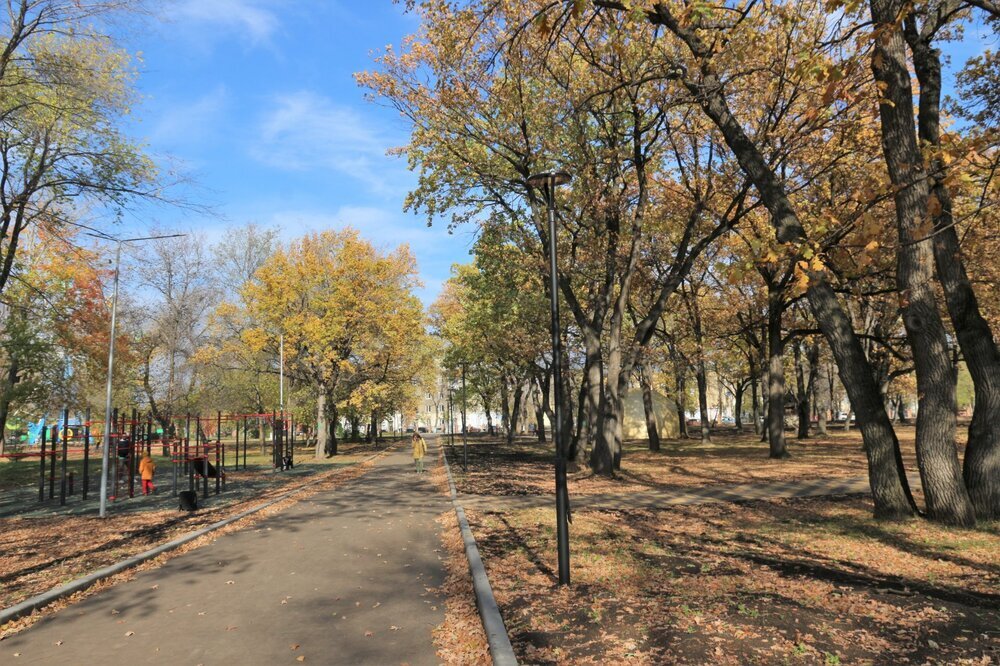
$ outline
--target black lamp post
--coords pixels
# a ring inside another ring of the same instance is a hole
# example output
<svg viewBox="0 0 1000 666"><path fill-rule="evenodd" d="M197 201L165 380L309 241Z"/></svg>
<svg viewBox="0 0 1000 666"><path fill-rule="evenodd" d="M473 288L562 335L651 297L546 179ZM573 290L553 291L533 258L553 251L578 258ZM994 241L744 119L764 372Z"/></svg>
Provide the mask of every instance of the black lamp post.
<svg viewBox="0 0 1000 666"><path fill-rule="evenodd" d="M466 366L463 362L462 367L462 429L463 453L463 471L467 474L468 468L467 426L466 395Z"/></svg>
<svg viewBox="0 0 1000 666"><path fill-rule="evenodd" d="M556 444L555 472L559 585L568 585L570 581L568 530L569 514L565 443L562 431L563 417L563 390L561 374L562 351L561 344L557 270L557 237L555 215L554 192L557 186L568 183L572 177L566 172L557 171L535 174L528 179L528 185L541 191L546 201L548 216L548 248L550 277L550 291L551 331L553 355L553 396L555 407L554 413L553 434Z"/></svg>

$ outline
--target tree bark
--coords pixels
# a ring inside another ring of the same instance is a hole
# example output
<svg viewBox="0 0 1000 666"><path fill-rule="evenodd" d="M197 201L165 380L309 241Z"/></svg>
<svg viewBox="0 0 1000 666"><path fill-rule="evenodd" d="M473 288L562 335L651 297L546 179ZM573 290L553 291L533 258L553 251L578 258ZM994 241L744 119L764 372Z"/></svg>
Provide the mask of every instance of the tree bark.
<svg viewBox="0 0 1000 666"><path fill-rule="evenodd" d="M817 388L815 394L817 409L817 432L819 436L824 437L828 436L827 425L828 414L831 402L831 398L825 375L820 382L818 376L819 370L817 368ZM824 376L827 370L824 364L823 369Z"/></svg>
<svg viewBox="0 0 1000 666"><path fill-rule="evenodd" d="M512 443L516 434L519 423L523 389L519 382L514 391L513 402L510 419L510 423L507 435L507 440L508 444Z"/></svg>
<svg viewBox="0 0 1000 666"><path fill-rule="evenodd" d="M323 458L326 454L328 444L327 409L327 397L322 391L317 399L317 436L315 452L315 458Z"/></svg>
<svg viewBox="0 0 1000 666"><path fill-rule="evenodd" d="M976 296L965 268L954 218L951 194L945 181L947 167L939 156L933 154L930 167L931 195L938 205L930 210L934 224L933 250L938 279L942 287L949 315L974 385L975 405L969 429L963 472L964 481L978 519L993 520L1000 518L1000 354L991 328L981 313ZM918 128L920 141L935 148L940 147L940 103L942 86L940 52L929 43L933 36L922 37L912 16L907 19L905 33L913 54L914 68L920 87L918 114Z"/></svg>
<svg viewBox="0 0 1000 666"><path fill-rule="evenodd" d="M378 433L378 416L374 409L371 413L368 438L368 443L374 443L377 441ZM437 416L435 413L435 417Z"/></svg>
<svg viewBox="0 0 1000 666"><path fill-rule="evenodd" d="M785 419L785 382L783 360L784 346L782 336L782 316L784 305L780 290L769 279L768 290L768 308L767 331L768 357L768 411L767 428L769 447L769 457L773 459L783 459L789 457L784 433Z"/></svg>
<svg viewBox="0 0 1000 666"><path fill-rule="evenodd" d="M703 444L711 443L711 430L708 413L707 384L707 373L704 358L700 357L696 363L695 368L695 375L698 392L699 401L700 421L701 425L700 439Z"/></svg>
<svg viewBox="0 0 1000 666"><path fill-rule="evenodd" d="M652 396L652 390L649 376L646 371L645 367L640 366L639 373L648 441L649 451L660 451L660 439L657 427L656 416Z"/></svg>
<svg viewBox="0 0 1000 666"><path fill-rule="evenodd" d="M19 361L15 358L10 358L10 364L4 373L3 383L0 386L0 455L6 454L6 426L9 415L12 398L13 389L19 381Z"/></svg>
<svg viewBox="0 0 1000 666"><path fill-rule="evenodd" d="M896 21L902 16L903 4L900 0L870 0L871 13L881 35L875 42L872 71L885 99L879 104L883 150L891 181L894 185L897 228L900 245L897 255L897 281L904 324L913 354L919 400L916 439L917 457L929 518L950 524L969 526L975 523L975 513L963 480L955 445L956 423L955 391L945 330L939 314L933 286L934 272L933 243L921 228L928 210L929 187L913 123L911 83L903 35Z"/></svg>
<svg viewBox="0 0 1000 666"><path fill-rule="evenodd" d="M674 371L674 378L675 400L678 422L678 437L685 439L689 437L686 413L686 386L687 364L673 344L670 344L669 349Z"/></svg>
<svg viewBox="0 0 1000 666"><path fill-rule="evenodd" d="M734 416L735 426L738 433L743 434L742 408L746 383L742 380L738 380L735 387L734 398Z"/></svg>
<svg viewBox="0 0 1000 666"><path fill-rule="evenodd" d="M801 344L797 343L795 347L796 381L798 395L797 402L798 423L797 428L797 439L808 439L812 412L812 400L815 390L819 350L817 342L813 342L810 346L805 359L802 358Z"/></svg>
<svg viewBox="0 0 1000 666"><path fill-rule="evenodd" d="M550 381L550 374L545 374L543 378L539 379L536 378L536 386L538 393L538 399L536 405L536 434L539 442L544 444L547 440L545 426L545 416L548 411L548 396Z"/></svg>
<svg viewBox="0 0 1000 666"><path fill-rule="evenodd" d="M327 458L338 454L338 441L337 437L338 411L335 405L331 399L328 408L329 419L327 425L328 429L328 433L326 453Z"/></svg>
<svg viewBox="0 0 1000 666"><path fill-rule="evenodd" d="M500 386L501 410L501 429L506 432L510 432L510 397L507 377L501 377Z"/></svg>

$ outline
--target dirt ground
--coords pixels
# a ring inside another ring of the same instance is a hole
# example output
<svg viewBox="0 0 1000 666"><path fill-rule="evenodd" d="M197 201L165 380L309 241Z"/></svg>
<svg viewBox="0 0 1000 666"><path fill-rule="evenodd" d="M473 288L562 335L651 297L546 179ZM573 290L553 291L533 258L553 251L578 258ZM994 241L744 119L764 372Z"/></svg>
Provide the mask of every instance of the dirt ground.
<svg viewBox="0 0 1000 666"><path fill-rule="evenodd" d="M576 510L570 528L572 587L556 586L554 515L551 508L474 511L468 515L518 657L525 663L556 664L1000 664L1000 524L987 524L971 530L943 527L918 519L894 524L873 520L870 499L859 496L671 506L656 510ZM772 461L756 436L718 433L710 446L695 440L666 440L659 452L649 452L643 441L627 443L620 472L615 479L596 478L585 469L571 472L570 496L612 492L627 498L629 493L716 485L864 476L868 468L858 432L841 432L801 442L789 438L790 459ZM494 440L470 440L468 473L463 473L461 445L450 455L459 492L481 495L532 495L553 493L551 446L521 439L511 447ZM911 428L899 429L907 470L916 473Z"/></svg>
<svg viewBox="0 0 1000 666"><path fill-rule="evenodd" d="M857 431L831 431L828 436L798 441L788 432L789 459L771 460L766 446L752 433L738 433L730 429L714 433L711 445L692 439L663 440L660 451L650 452L645 441L626 441L620 470L614 479L595 476L583 465L570 470L570 495L645 491L656 489L679 489L712 485L862 476L867 475L867 462ZM455 445L453 473L460 493L487 495L532 495L553 493L552 462L552 445L522 438L509 445L495 438L469 439L469 473L462 472L463 449L460 442ZM913 429L902 427L898 429L907 469L916 472L915 456L911 453Z"/></svg>
<svg viewBox="0 0 1000 666"><path fill-rule="evenodd" d="M469 517L516 651L524 663L623 664L901 664L905 663L992 664L1000 662L1000 526L993 524L974 531L945 528L920 521L886 524L873 521L868 499L840 498L671 507L658 511L577 511L570 529L573 585L567 589L556 586L553 513L548 510L475 513Z"/></svg>

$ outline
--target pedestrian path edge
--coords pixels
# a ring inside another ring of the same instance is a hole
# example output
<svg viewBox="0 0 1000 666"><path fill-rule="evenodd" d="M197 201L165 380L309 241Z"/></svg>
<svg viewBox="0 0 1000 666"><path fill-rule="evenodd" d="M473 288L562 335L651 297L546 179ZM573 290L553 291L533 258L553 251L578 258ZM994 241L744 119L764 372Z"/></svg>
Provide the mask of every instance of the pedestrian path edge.
<svg viewBox="0 0 1000 666"><path fill-rule="evenodd" d="M216 522L109 566L105 567L85 576L30 598L15 605L0 610L0 626L45 607L54 602L88 588L104 579L137 566L164 553L171 551L196 539L258 512L308 489L325 478L317 478L300 487L285 493L263 504ZM359 465L366 463L380 456L392 447L387 448L357 463Z"/></svg>
<svg viewBox="0 0 1000 666"><path fill-rule="evenodd" d="M518 663L477 546L465 515L464 509L459 501L444 446L439 444L447 475L451 499L460 527L472 579L478 609L487 638L491 657L495 666L516 666Z"/></svg>

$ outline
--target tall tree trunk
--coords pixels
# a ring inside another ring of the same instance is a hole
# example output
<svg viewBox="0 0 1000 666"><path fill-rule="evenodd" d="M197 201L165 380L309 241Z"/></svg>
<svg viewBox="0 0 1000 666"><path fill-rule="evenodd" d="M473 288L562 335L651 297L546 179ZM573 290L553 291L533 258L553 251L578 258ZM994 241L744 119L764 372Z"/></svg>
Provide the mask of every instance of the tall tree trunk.
<svg viewBox="0 0 1000 666"><path fill-rule="evenodd" d="M711 442L711 430L708 412L707 379L707 373L701 313L696 290L692 289L686 301L693 331L697 357L694 369L698 393L701 428L700 439L703 444Z"/></svg>
<svg viewBox="0 0 1000 666"><path fill-rule="evenodd" d="M612 476L620 455L620 441L618 437L620 422L622 399L620 392L620 374L622 370L622 352L620 346L620 336L609 336L607 361L604 370L604 380L600 398L600 416L596 441L591 453L589 464L595 474Z"/></svg>
<svg viewBox="0 0 1000 666"><path fill-rule="evenodd" d="M938 278L943 290L948 311L974 385L975 403L964 461L963 477L977 517L984 520L1000 519L1000 354L992 330L981 313L976 296L964 265L957 231L954 225L952 198L946 182L946 166L939 156L933 154L930 167L931 195L938 205L929 207L934 223L933 249ZM918 126L920 142L936 148L940 146L940 105L942 84L940 53L930 42L934 35L921 36L912 16L906 20L906 36L912 50L915 70L920 86Z"/></svg>
<svg viewBox="0 0 1000 666"><path fill-rule="evenodd" d="M601 404L603 390L604 370L599 336L588 330L584 332L585 370L587 375L586 414L587 421L586 428L586 438L584 442L584 448L591 453L595 448L600 426Z"/></svg>
<svg viewBox="0 0 1000 666"><path fill-rule="evenodd" d="M678 437L687 439L689 435L686 412L686 396L687 392L686 377L686 370L681 362L675 361L675 385L676 391L675 400L678 422Z"/></svg>
<svg viewBox="0 0 1000 666"><path fill-rule="evenodd" d="M589 381L588 370L585 365L581 378L577 404L577 416L575 429L567 451L567 461L579 462L589 434L589 417L587 411L587 397L589 393Z"/></svg>
<svg viewBox="0 0 1000 666"><path fill-rule="evenodd" d="M522 385L518 382L514 390L513 402L510 419L510 424L507 436L507 440L508 444L512 443L517 431L519 425L522 397L523 390Z"/></svg>
<svg viewBox="0 0 1000 666"><path fill-rule="evenodd" d="M817 432L819 436L824 437L828 436L827 426L828 414L831 402L831 398L829 388L829 384L825 375L822 379L818 376L821 369L824 375L827 371L825 365L817 368L817 377L815 397L817 408Z"/></svg>
<svg viewBox="0 0 1000 666"><path fill-rule="evenodd" d="M797 391L796 404L798 421L797 428L797 439L808 439L811 416L811 392L813 388L813 378L814 368L810 365L810 371L807 379L805 364L806 360L802 358L801 344L797 340L794 349L796 372L796 387Z"/></svg>
<svg viewBox="0 0 1000 666"><path fill-rule="evenodd" d="M876 517L899 518L913 515L915 507L902 466L897 439L881 402L861 345L823 270L809 268L807 296L815 318L828 342L836 360L842 381L859 415L867 456ZM741 123L730 111L723 82L714 69L712 59L716 53L714 44L709 43L675 16L670 7L662 3L644 15L648 21L665 27L686 45L698 65L679 72L681 81L720 131L725 142L758 192L769 213L779 243L799 244L809 240L781 181L767 159L746 134Z"/></svg>
<svg viewBox="0 0 1000 666"><path fill-rule="evenodd" d="M741 380L736 383L734 398L734 419L737 432L742 434L743 430L742 411L746 383Z"/></svg>
<svg viewBox="0 0 1000 666"><path fill-rule="evenodd" d="M327 396L321 391L317 399L317 435L315 453L315 458L321 458L325 456L327 451L329 430L327 424Z"/></svg>
<svg viewBox="0 0 1000 666"><path fill-rule="evenodd" d="M368 443L374 443L377 441L378 433L378 417L377 412L373 410L370 417L370 422L368 438ZM436 419L436 413L435 416Z"/></svg>
<svg viewBox="0 0 1000 666"><path fill-rule="evenodd" d="M592 452L590 462L591 469L597 474L611 476L615 470L620 468L622 423L623 413L623 398L620 379L620 369L614 361L608 364L603 394L600 427L596 444Z"/></svg>
<svg viewBox="0 0 1000 666"><path fill-rule="evenodd" d="M695 375L698 392L701 428L700 439L703 444L711 442L711 430L708 412L707 381L707 374L706 365L703 356L700 355L695 365Z"/></svg>
<svg viewBox="0 0 1000 666"><path fill-rule="evenodd" d="M3 380L0 384L0 455L6 454L6 426L9 415L12 398L13 389L19 380L19 363L16 358L12 358L8 367L3 375Z"/></svg>
<svg viewBox="0 0 1000 666"><path fill-rule="evenodd" d="M338 441L337 437L338 415L338 411L335 405L331 399L328 408L329 418L328 425L328 431L327 445L326 454L328 458L338 454Z"/></svg>
<svg viewBox="0 0 1000 666"><path fill-rule="evenodd" d="M810 271L807 296L815 318L830 346L836 360L841 379L859 415L869 467L869 475L877 517L892 519L913 516L915 508L902 465L898 441L886 414L860 342L823 271ZM758 149L749 139L728 108L720 80L707 63L711 55L709 47L693 37L692 53L707 60L703 66L704 75L700 83L690 82L689 90L699 98L706 113L713 121L744 171L754 184L770 214L777 240L784 243L803 242L807 237L780 180ZM671 18L669 28L679 37L685 30Z"/></svg>
<svg viewBox="0 0 1000 666"><path fill-rule="evenodd" d="M536 383L538 394L538 399L536 403L536 434L539 442L543 443L547 442L545 424L545 416L550 410L548 407L548 397L551 374L544 374L543 378L536 379Z"/></svg>
<svg viewBox="0 0 1000 666"><path fill-rule="evenodd" d="M500 381L501 415L501 429L509 433L510 429L510 397L508 383L508 378L502 376Z"/></svg>
<svg viewBox="0 0 1000 666"><path fill-rule="evenodd" d="M660 439L658 431L655 411L652 396L652 391L650 378L643 365L638 368L639 373L648 441L649 451L660 451Z"/></svg>
<svg viewBox="0 0 1000 666"><path fill-rule="evenodd" d="M756 364L752 354L749 361L750 384L751 392L752 407L753 429L755 434L761 434L761 420L758 390L758 374Z"/></svg>
<svg viewBox="0 0 1000 666"><path fill-rule="evenodd" d="M929 188L913 124L911 83L903 36L897 22L903 9L902 0L870 0L871 12L881 36L875 42L872 71L885 99L879 106L883 149L891 181L894 185L897 228L900 245L897 255L897 279L904 325L912 349L919 399L916 439L917 458L929 517L948 524L971 525L975 523L975 513L963 480L955 445L956 423L955 389L948 353L947 335L939 315L933 286L934 272L933 243L921 228L928 210Z"/></svg>
<svg viewBox="0 0 1000 666"><path fill-rule="evenodd" d="M789 457L786 445L784 430L785 420L785 383L783 359L784 346L782 336L782 315L784 305L780 290L769 279L768 290L768 308L767 331L768 357L768 426L769 458L780 459Z"/></svg>

